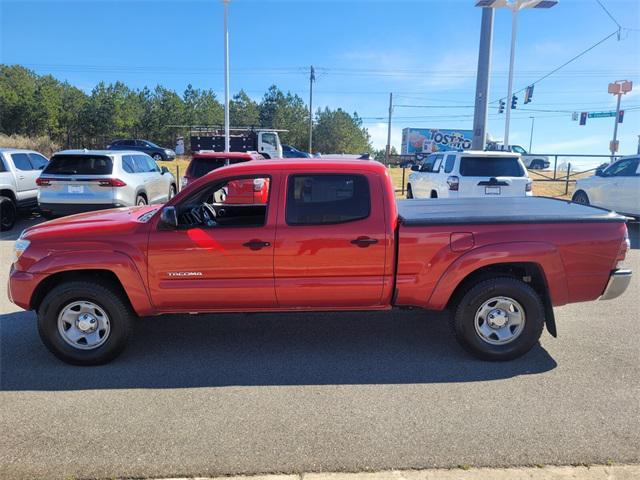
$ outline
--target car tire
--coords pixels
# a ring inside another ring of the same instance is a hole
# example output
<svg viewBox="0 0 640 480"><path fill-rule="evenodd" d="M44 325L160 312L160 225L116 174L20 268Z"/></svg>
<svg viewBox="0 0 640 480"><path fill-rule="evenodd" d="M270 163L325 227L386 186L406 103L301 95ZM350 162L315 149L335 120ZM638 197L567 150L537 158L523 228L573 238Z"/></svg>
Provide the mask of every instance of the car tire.
<svg viewBox="0 0 640 480"><path fill-rule="evenodd" d="M407 191L406 198L409 199L413 199L414 197L412 191L412 189L411 184L407 184Z"/></svg>
<svg viewBox="0 0 640 480"><path fill-rule="evenodd" d="M587 194L583 190L579 190L574 193L572 198L572 202L584 205L590 205L590 202Z"/></svg>
<svg viewBox="0 0 640 480"><path fill-rule="evenodd" d="M430 198L435 199L439 198L438 197L438 195L436 191L434 190L432 190L430 196Z"/></svg>
<svg viewBox="0 0 640 480"><path fill-rule="evenodd" d="M88 281L70 281L54 287L44 298L38 310L38 331L43 344L57 357L68 364L87 366L104 364L114 359L123 351L127 344L135 315L124 296L114 286Z"/></svg>
<svg viewBox="0 0 640 480"><path fill-rule="evenodd" d="M136 200L136 206L143 206L148 204L147 199L142 195L137 195Z"/></svg>
<svg viewBox="0 0 640 480"><path fill-rule="evenodd" d="M495 277L472 285L459 296L460 300L455 307L455 312L452 318L452 327L455 338L465 349L478 358L491 361L503 361L515 359L530 351L539 341L545 322L545 309L542 300L536 291L528 284L514 277Z"/></svg>
<svg viewBox="0 0 640 480"><path fill-rule="evenodd" d="M167 201L172 199L176 194L176 186L172 184L173 185L170 185L168 197Z"/></svg>
<svg viewBox="0 0 640 480"><path fill-rule="evenodd" d="M152 156L153 160L157 162L162 161L164 161L164 159L162 155L158 153L154 153Z"/></svg>
<svg viewBox="0 0 640 480"><path fill-rule="evenodd" d="M10 230L15 225L17 214L17 209L16 205L12 199L8 197L4 196L0 196L0 230L5 231Z"/></svg>

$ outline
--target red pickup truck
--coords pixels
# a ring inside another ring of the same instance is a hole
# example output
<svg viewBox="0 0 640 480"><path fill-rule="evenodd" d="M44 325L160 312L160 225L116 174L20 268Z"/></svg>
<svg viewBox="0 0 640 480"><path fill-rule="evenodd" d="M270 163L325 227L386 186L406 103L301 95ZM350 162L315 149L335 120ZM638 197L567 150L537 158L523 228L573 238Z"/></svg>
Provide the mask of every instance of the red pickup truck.
<svg viewBox="0 0 640 480"><path fill-rule="evenodd" d="M39 333L45 345L62 360L76 364L102 364L114 358L125 346L136 317L172 313L220 312L386 310L395 307L450 310L454 335L467 350L485 360L506 360L521 356L536 344L545 325L553 337L556 333L553 307L573 302L615 298L626 289L632 273L621 266L629 246L625 218L605 210L548 198L421 200L396 201L389 173L380 163L363 160L303 160L254 161L221 168L197 180L163 206L145 206L87 213L50 221L25 230L16 243L16 259L10 271L9 298L20 307L37 311ZM252 180L268 186L266 203L224 203L230 182Z"/></svg>

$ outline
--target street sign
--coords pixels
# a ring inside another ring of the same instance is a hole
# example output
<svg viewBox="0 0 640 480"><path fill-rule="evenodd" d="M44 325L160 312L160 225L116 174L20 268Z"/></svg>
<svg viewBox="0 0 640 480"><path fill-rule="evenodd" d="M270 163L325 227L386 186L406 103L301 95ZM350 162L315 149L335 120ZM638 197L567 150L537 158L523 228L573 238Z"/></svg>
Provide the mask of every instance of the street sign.
<svg viewBox="0 0 640 480"><path fill-rule="evenodd" d="M617 140L613 140L611 141L610 142L610 150L612 153L613 154L617 152L618 151L619 143Z"/></svg>
<svg viewBox="0 0 640 480"><path fill-rule="evenodd" d="M608 112L589 112L588 114L588 118L598 118L613 117L617 116L615 111L610 111Z"/></svg>
<svg viewBox="0 0 640 480"><path fill-rule="evenodd" d="M585 125L588 117L588 112L581 112L580 117L579 125Z"/></svg>

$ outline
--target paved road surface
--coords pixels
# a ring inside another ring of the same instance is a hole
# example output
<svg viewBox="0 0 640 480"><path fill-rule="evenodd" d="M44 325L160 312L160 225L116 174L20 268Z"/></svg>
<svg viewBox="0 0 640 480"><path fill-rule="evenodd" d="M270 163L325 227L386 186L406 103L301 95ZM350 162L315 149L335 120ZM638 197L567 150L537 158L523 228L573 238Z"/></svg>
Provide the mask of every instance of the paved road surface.
<svg viewBox="0 0 640 480"><path fill-rule="evenodd" d="M242 473L447 467L459 465L491 466L620 462L640 464L640 282L637 274L629 291L617 301L571 305L557 310L559 339L543 334L542 345L523 358L509 363L485 363L466 356L450 337L444 316L415 311L395 311L389 314L341 314L233 315L141 319L129 348L114 364L92 368L70 367L56 360L39 344L33 314L3 307L0 324L0 478L209 475ZM628 265L640 273L637 224ZM7 275L9 241L0 246L2 285Z"/></svg>

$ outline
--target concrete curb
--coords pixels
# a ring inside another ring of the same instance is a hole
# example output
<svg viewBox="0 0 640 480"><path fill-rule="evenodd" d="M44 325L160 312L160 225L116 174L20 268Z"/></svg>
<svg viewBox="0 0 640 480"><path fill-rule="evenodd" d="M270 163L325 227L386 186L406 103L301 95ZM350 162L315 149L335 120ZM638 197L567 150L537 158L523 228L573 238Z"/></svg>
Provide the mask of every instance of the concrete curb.
<svg viewBox="0 0 640 480"><path fill-rule="evenodd" d="M608 466L597 465L588 467L582 466L560 466L505 468L439 469L420 470L349 473L330 472L324 473L282 474L247 476L213 477L179 478L163 479L167 480L488 480L634 480L640 479L640 465L630 465Z"/></svg>

